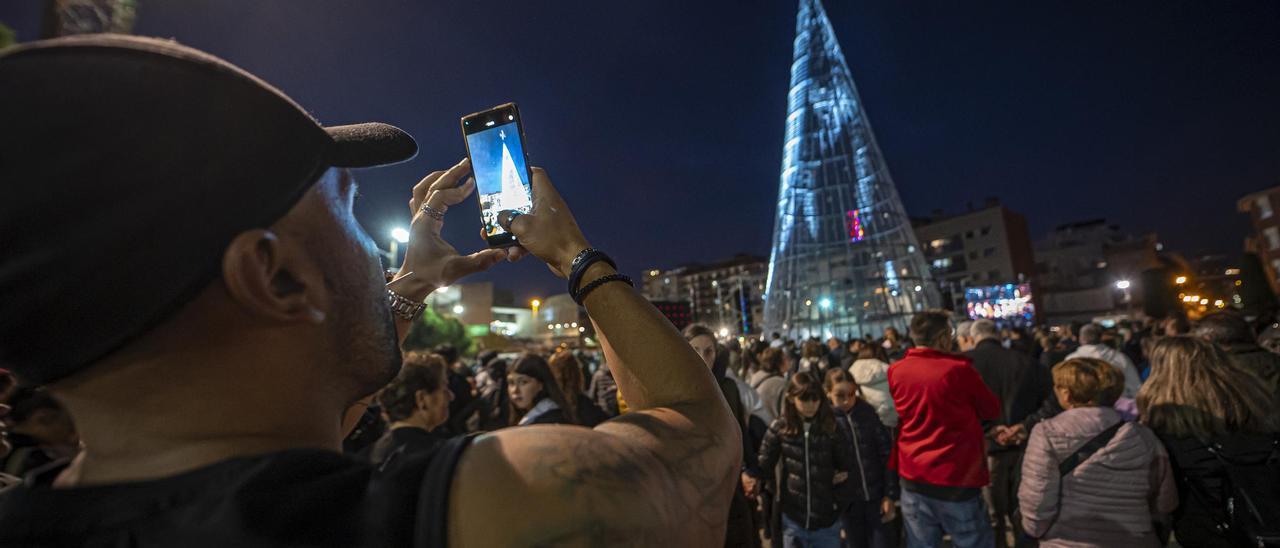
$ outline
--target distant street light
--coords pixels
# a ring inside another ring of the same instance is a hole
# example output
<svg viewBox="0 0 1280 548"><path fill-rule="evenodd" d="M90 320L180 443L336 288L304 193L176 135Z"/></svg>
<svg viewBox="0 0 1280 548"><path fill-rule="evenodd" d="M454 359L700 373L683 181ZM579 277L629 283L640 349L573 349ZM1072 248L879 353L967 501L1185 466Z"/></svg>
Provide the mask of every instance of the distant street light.
<svg viewBox="0 0 1280 548"><path fill-rule="evenodd" d="M729 334L729 329L725 327L721 327L719 331L719 336L722 338L727 338Z"/></svg>
<svg viewBox="0 0 1280 548"><path fill-rule="evenodd" d="M536 315L538 311L540 306L542 303L540 299L535 298L530 301L530 306L532 313Z"/></svg>
<svg viewBox="0 0 1280 548"><path fill-rule="evenodd" d="M460 304L455 304L452 308L453 313L457 315L461 315L464 311L464 307Z"/></svg>
<svg viewBox="0 0 1280 548"><path fill-rule="evenodd" d="M408 243L410 234L405 228L398 227L391 230L390 234L392 238L389 251L386 254L390 269L399 272L401 265L398 264L399 256L398 244Z"/></svg>
<svg viewBox="0 0 1280 548"><path fill-rule="evenodd" d="M407 229L400 227L392 229L391 234L392 238L397 242L402 243L408 243L410 236L410 234Z"/></svg>
<svg viewBox="0 0 1280 548"><path fill-rule="evenodd" d="M1116 288L1121 289L1128 289L1131 285L1129 280L1120 280L1115 283Z"/></svg>
<svg viewBox="0 0 1280 548"><path fill-rule="evenodd" d="M819 300L819 306L824 309L830 309L832 305L831 299L825 297Z"/></svg>
<svg viewBox="0 0 1280 548"><path fill-rule="evenodd" d="M1174 279L1175 284L1181 285L1186 283L1187 281L1187 277L1185 276L1178 276Z"/></svg>

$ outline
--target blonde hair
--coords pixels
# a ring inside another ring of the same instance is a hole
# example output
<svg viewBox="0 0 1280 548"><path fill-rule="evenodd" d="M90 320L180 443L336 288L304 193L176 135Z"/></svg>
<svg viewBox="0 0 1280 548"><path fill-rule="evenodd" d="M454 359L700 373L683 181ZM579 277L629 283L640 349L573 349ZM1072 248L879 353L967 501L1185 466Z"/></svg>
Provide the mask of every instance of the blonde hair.
<svg viewBox="0 0 1280 548"><path fill-rule="evenodd" d="M1084 406L1112 406L1123 391L1123 375L1107 362L1093 358L1074 358L1059 363L1052 368L1053 385L1058 388L1065 388L1068 393L1068 401L1073 404Z"/></svg>
<svg viewBox="0 0 1280 548"><path fill-rule="evenodd" d="M1224 350L1208 342L1187 336L1169 336L1157 341L1151 352L1151 375L1136 396L1142 423L1161 433L1178 437L1189 436L1205 437L1236 432L1272 433L1280 430L1280 421L1275 413L1276 401L1257 376L1235 364Z"/></svg>

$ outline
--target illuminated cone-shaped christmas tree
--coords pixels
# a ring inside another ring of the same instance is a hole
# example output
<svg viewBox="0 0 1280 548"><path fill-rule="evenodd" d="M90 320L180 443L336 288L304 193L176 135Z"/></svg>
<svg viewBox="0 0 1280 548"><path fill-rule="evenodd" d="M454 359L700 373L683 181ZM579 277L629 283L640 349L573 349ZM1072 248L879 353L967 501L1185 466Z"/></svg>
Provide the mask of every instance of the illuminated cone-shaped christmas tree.
<svg viewBox="0 0 1280 548"><path fill-rule="evenodd" d="M829 20L819 0L800 0L787 114L783 160L765 302L766 332L778 331L793 337L852 337L867 334L879 335L886 326L904 329L913 313L938 304L939 298L912 228L875 138Z"/></svg>

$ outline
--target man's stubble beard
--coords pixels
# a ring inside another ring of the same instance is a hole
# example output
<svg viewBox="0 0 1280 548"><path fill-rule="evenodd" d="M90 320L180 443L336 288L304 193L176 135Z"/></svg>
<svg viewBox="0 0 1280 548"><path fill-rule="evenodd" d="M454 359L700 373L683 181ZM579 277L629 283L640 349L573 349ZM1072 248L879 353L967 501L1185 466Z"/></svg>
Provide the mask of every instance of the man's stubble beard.
<svg viewBox="0 0 1280 548"><path fill-rule="evenodd" d="M340 370L356 384L358 398L371 394L390 382L399 372L402 361L395 324L385 297L385 289L380 263L365 261L359 265L352 263L339 268L340 275L335 288L331 337L337 351Z"/></svg>

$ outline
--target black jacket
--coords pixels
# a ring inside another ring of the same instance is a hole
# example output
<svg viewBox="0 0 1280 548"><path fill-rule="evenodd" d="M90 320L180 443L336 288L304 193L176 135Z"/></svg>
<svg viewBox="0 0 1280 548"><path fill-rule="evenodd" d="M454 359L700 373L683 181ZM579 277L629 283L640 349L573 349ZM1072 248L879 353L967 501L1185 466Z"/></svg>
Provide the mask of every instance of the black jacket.
<svg viewBox="0 0 1280 548"><path fill-rule="evenodd" d="M1010 425L1020 423L1037 411L1052 392L1052 378L1047 367L1033 362L1028 354L1004 348L996 340L986 339L978 343L976 347L964 354L973 359L973 367L977 370L987 387L999 398L1001 405L1000 418L996 421L996 425ZM1016 449L1018 446L1002 446L988 440L988 453L994 453Z"/></svg>
<svg viewBox="0 0 1280 548"><path fill-rule="evenodd" d="M837 494L842 502L854 501L877 502L887 496L896 500L898 496L898 481L895 473L887 468L892 445L890 432L880 421L873 407L861 399L847 413L832 408L836 415L838 428L845 436L850 445L854 466L847 481L837 485Z"/></svg>
<svg viewBox="0 0 1280 548"><path fill-rule="evenodd" d="M1171 465L1178 490L1180 504L1174 513L1174 532L1180 545L1190 548L1241 546L1238 540L1228 538L1217 532L1216 526L1226 505L1223 499L1223 483L1225 472L1222 465L1199 440L1187 437L1173 437L1157 431L1169 454ZM1271 454L1278 434L1237 434L1212 440L1222 445L1227 456L1233 460L1245 463L1264 462Z"/></svg>
<svg viewBox="0 0 1280 548"><path fill-rule="evenodd" d="M578 393L576 396L575 410L579 424L586 427L593 428L609 418L589 397L582 393Z"/></svg>
<svg viewBox="0 0 1280 548"><path fill-rule="evenodd" d="M808 435L785 435L781 432L783 423L780 418L770 426L761 445L759 458L761 469L770 471L781 461L783 469L782 480L785 484L778 489L783 513L792 520L810 531L829 527L839 519L842 505L837 500L834 478L837 472L849 472L852 468L851 443L839 429L831 433L823 433L811 428Z"/></svg>
<svg viewBox="0 0 1280 548"><path fill-rule="evenodd" d="M449 438L444 432L445 428L437 428L434 432L415 427L402 427L389 430L375 443L370 447L366 454L360 457L367 459L375 468L376 472L382 472L396 465L406 457L416 455L429 455L446 442Z"/></svg>
<svg viewBox="0 0 1280 548"><path fill-rule="evenodd" d="M1280 402L1280 356L1267 350L1256 344L1245 344L1227 345L1226 349L1234 363L1258 376L1263 382L1271 394Z"/></svg>

